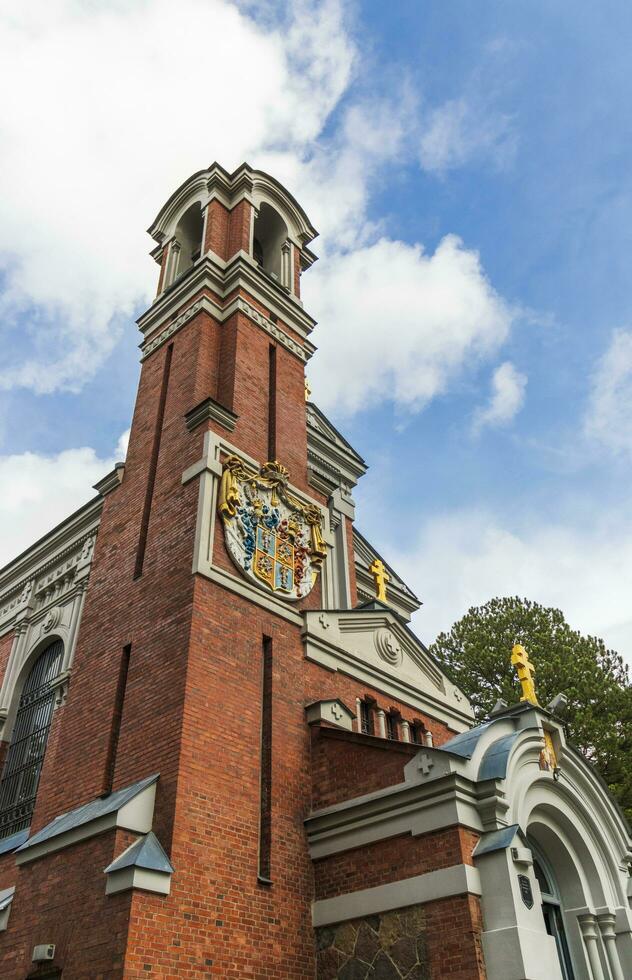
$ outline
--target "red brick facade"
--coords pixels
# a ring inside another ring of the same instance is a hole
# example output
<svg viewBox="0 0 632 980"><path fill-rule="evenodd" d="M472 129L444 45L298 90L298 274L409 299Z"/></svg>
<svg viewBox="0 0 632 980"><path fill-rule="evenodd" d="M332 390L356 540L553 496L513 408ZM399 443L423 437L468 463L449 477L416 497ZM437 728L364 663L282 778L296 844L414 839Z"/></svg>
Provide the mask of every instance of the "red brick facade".
<svg viewBox="0 0 632 980"><path fill-rule="evenodd" d="M239 310L221 323L201 310L143 362L123 483L105 498L67 703L54 714L31 831L35 832L62 813L154 773L160 773L152 828L175 868L168 897L137 889L106 896L104 869L133 838L112 830L17 868L13 853L0 856L0 887L17 886L7 931L0 934L0 975L8 980L45 974L29 962L34 944L55 943L55 966L66 980L79 978L212 977L222 980L307 980L315 976L316 956L311 916L312 900L470 860L472 840L457 828L417 838L399 837L312 864L303 822L312 810L403 781L403 768L417 748L372 737L309 729L304 708L315 701L335 697L355 711L356 698L373 698L378 706L424 725L439 746L453 734L448 725L381 691L341 672L334 673L306 659L300 625L192 570L198 511L198 480L182 481L182 473L202 458L205 430L214 431L260 463L267 459L270 431L269 350L276 347L275 448L294 486L326 506L327 502L308 482L303 361ZM427 931L432 980L483 977L479 954L480 917L476 901L459 896L429 905ZM272 639L272 728L271 885L258 881L262 639ZM215 198L207 208L205 246L224 259L250 247L251 205L244 198L231 211ZM212 419L188 431L184 415L209 396L237 416L233 433ZM238 574L225 546L221 523L215 516L213 564L234 576ZM293 612L323 607L321 579ZM351 521L346 519L352 606L356 601ZM121 689L121 659L131 646L124 698ZM0 669L6 666L11 639L0 639ZM300 249L295 245L294 281L298 292ZM265 309L259 297L247 295L251 305Z"/></svg>

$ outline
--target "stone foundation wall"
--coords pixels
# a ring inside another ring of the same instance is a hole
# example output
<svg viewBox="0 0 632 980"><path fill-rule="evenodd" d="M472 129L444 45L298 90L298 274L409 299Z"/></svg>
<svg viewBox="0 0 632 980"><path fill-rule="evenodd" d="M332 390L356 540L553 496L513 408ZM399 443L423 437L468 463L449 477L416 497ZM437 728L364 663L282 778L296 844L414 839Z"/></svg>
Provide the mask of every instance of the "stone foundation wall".
<svg viewBox="0 0 632 980"><path fill-rule="evenodd" d="M422 906L413 906L409 908L370 916L331 926L316 929L317 965L317 980L431 980L426 938L426 915Z"/></svg>

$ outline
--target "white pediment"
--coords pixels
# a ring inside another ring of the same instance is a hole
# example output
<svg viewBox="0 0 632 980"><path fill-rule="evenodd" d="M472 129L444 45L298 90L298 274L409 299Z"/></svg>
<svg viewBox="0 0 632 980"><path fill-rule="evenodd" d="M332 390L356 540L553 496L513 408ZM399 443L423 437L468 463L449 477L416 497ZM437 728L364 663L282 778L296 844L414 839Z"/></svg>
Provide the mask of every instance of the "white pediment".
<svg viewBox="0 0 632 980"><path fill-rule="evenodd" d="M305 625L303 635L307 657L330 669L356 677L368 685L446 723L457 732L471 727L473 714L467 698L447 677L419 640L390 610L377 602L368 607L345 611L304 612Z"/></svg>

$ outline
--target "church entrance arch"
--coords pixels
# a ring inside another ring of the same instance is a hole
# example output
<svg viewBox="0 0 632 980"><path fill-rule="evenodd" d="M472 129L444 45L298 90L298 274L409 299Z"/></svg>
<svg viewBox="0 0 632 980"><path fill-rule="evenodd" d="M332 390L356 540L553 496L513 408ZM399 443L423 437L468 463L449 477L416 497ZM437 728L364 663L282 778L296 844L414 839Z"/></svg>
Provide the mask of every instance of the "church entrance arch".
<svg viewBox="0 0 632 980"><path fill-rule="evenodd" d="M610 875L600 853L590 847L590 841L582 838L580 828L569 826L558 811L554 818L543 809L533 814L528 831L528 842L534 858L533 870L542 895L542 913L547 933L555 940L562 977L566 980L624 980L613 931L609 928L611 899L609 884Z"/></svg>
<svg viewBox="0 0 632 980"><path fill-rule="evenodd" d="M547 933L554 938L563 980L576 980L571 957L558 887L553 873L548 863L534 843L529 841L534 860L533 868L535 877L540 887L542 903L542 912Z"/></svg>

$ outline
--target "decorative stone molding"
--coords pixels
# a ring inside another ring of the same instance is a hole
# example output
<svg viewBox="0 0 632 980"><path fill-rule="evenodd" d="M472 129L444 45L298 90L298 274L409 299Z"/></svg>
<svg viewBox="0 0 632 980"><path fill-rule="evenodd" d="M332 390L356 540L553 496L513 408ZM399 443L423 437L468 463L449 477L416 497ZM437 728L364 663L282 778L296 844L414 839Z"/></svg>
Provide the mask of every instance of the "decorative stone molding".
<svg viewBox="0 0 632 980"><path fill-rule="evenodd" d="M51 687L55 694L54 710L64 706L67 700L70 682L70 670L65 670L56 677L51 683Z"/></svg>
<svg viewBox="0 0 632 980"><path fill-rule="evenodd" d="M462 731L472 725L473 715L467 699L456 700L454 686L445 676L414 634L404 626L400 619L386 607L378 603L374 607L325 611L325 622L321 621L322 611L304 612L303 639L306 657L331 670L349 675L422 712L446 723L455 731Z"/></svg>
<svg viewBox="0 0 632 980"><path fill-rule="evenodd" d="M393 634L389 629L382 627L375 632L374 637L374 642L379 656L390 665L397 667L401 665L403 657L402 648Z"/></svg>
<svg viewBox="0 0 632 980"><path fill-rule="evenodd" d="M272 279L262 275L254 260L242 250L226 262L210 251L194 265L184 277L159 297L137 322L145 339L141 344L142 360L173 336L186 323L202 309L221 323L234 314L240 300L246 305L241 311L250 317L249 308L262 318L256 322L302 361L308 360L317 349L307 338L316 322L303 311L299 300ZM275 324L241 296L235 296L241 290L270 311L271 315L296 333L301 339L300 345L278 326L276 335L267 328Z"/></svg>
<svg viewBox="0 0 632 980"><path fill-rule="evenodd" d="M119 487L123 481L125 468L124 462L117 462L113 470L92 486L100 495L104 497L111 492Z"/></svg>
<svg viewBox="0 0 632 980"><path fill-rule="evenodd" d="M341 700L321 700L308 705L305 710L308 725L317 724L321 722L328 724L347 731L353 731L353 722L356 716Z"/></svg>
<svg viewBox="0 0 632 980"><path fill-rule="evenodd" d="M51 608L42 622L40 629L42 634L45 634L49 632L59 623L61 616L61 608L58 606L52 609Z"/></svg>
<svg viewBox="0 0 632 980"><path fill-rule="evenodd" d="M438 900L461 894L481 895L481 886L478 871L470 865L458 864L409 878L314 902L312 906L312 920L315 928L331 924Z"/></svg>
<svg viewBox="0 0 632 980"><path fill-rule="evenodd" d="M219 305L206 296L201 296L188 306L157 333L152 332L150 336L141 346L143 360L166 342L187 323L201 311L205 312L221 323L228 319L237 311L241 312L263 329L268 335L277 341L300 360L305 363L314 351L313 345L304 342L300 344L292 339L287 333L243 298L239 297L225 306Z"/></svg>
<svg viewBox="0 0 632 980"><path fill-rule="evenodd" d="M192 431L199 425L206 421L212 420L220 424L229 431L234 431L238 416L233 412L220 404L210 397L207 398L185 414L185 422L188 430Z"/></svg>

